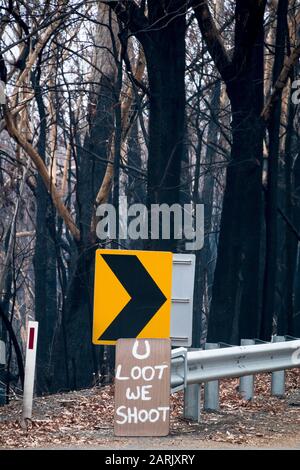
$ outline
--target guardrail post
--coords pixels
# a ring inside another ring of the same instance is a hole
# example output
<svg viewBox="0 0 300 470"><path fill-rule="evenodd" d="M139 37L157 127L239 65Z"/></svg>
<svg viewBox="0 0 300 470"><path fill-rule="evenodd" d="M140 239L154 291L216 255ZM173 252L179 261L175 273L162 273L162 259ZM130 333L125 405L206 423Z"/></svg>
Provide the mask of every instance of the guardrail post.
<svg viewBox="0 0 300 470"><path fill-rule="evenodd" d="M200 420L200 413L201 391L201 384L190 384L185 388L184 393L184 418L199 422Z"/></svg>
<svg viewBox="0 0 300 470"><path fill-rule="evenodd" d="M254 394L254 376L252 375L246 375L248 376L244 376L240 377L239 390L240 395L246 400L250 400L253 398ZM249 339L241 339L241 346L255 345L255 340Z"/></svg>
<svg viewBox="0 0 300 470"><path fill-rule="evenodd" d="M201 383L191 384L187 385L186 381L185 379L184 398L184 418L194 421L200 422L200 415L201 393ZM200 351L202 349L196 348L188 348L188 352L196 351ZM186 369L185 375L188 373ZM187 367L187 361L186 364Z"/></svg>
<svg viewBox="0 0 300 470"><path fill-rule="evenodd" d="M178 391L186 388L187 384L187 372L188 374L187 367L187 349L183 347L179 347L179 348L174 349L171 354L171 362L180 359L183 361L183 370L182 383L180 383L175 386L171 386L171 393L174 393Z"/></svg>
<svg viewBox="0 0 300 470"><path fill-rule="evenodd" d="M271 386L271 395L274 396L279 397L283 397L285 393L285 371L283 370L281 371L276 371L272 373ZM285 340L285 336L277 336L277 335L272 337L272 342L275 343L280 342L284 342Z"/></svg>
<svg viewBox="0 0 300 470"><path fill-rule="evenodd" d="M204 387L204 409L207 411L219 411L219 383L218 379L213 381L207 382ZM217 349L221 346L217 343L206 343L205 346L205 350Z"/></svg>

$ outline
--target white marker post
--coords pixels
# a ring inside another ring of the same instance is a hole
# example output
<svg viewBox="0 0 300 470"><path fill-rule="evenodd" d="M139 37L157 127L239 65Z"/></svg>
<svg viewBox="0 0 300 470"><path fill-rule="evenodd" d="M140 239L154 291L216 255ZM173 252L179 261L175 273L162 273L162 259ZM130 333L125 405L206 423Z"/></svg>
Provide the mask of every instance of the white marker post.
<svg viewBox="0 0 300 470"><path fill-rule="evenodd" d="M4 341L0 340L0 372L5 370L6 360L6 346ZM4 383L0 381L0 406L5 405L6 403L6 387Z"/></svg>
<svg viewBox="0 0 300 470"><path fill-rule="evenodd" d="M38 322L32 321L28 321L28 334L26 352L25 375L24 385L23 402L23 409L22 416L23 420L27 419L31 419L32 415L32 407L34 387L35 372L36 358L37 340L38 336Z"/></svg>

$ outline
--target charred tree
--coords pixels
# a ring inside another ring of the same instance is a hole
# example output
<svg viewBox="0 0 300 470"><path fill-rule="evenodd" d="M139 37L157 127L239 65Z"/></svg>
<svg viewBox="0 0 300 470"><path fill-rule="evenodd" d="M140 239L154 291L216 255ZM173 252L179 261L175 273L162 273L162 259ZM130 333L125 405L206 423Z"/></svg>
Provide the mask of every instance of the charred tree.
<svg viewBox="0 0 300 470"><path fill-rule="evenodd" d="M262 168L263 128L260 115L263 105L263 76L264 36L263 17L266 2L252 1L236 1L235 16L235 33L233 58L229 59L217 29L213 21L206 2L199 5L196 1L194 9L201 30L209 51L226 85L232 112L232 139L231 160L227 168L226 182L220 228L217 262L215 270L208 333L208 342L220 341L235 344L243 337L255 337L258 332L259 297L258 293L259 279L259 258L261 239L262 207Z"/></svg>
<svg viewBox="0 0 300 470"><path fill-rule="evenodd" d="M261 339L268 341L271 339L273 319L275 314L275 302L276 280L278 248L277 245L278 232L277 217L278 195L278 164L279 158L280 128L281 112L282 108L281 101L282 93L281 91L273 108L268 126L269 144L267 179L267 186L265 200L266 247L265 258L265 267L263 287L262 316L260 334ZM273 70L273 86L276 82L282 69L284 62L286 42L286 33L288 2L287 0L279 0L277 12L277 26L275 48L275 56Z"/></svg>

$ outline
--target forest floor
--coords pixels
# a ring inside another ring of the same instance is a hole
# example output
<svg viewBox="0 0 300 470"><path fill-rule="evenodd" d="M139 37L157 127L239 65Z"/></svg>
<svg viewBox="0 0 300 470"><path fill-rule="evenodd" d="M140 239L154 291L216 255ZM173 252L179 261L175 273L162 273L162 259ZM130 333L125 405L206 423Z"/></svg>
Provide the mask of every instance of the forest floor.
<svg viewBox="0 0 300 470"><path fill-rule="evenodd" d="M9 405L0 408L0 449L32 448L63 449L161 449L236 448L300 448L300 368L286 372L286 396L281 399L270 396L270 374L256 375L254 400L244 401L238 394L238 379L222 380L220 384L220 412L214 413L202 412L200 424L182 418L183 408L183 393L179 392L171 396L170 436L162 438L125 438L115 437L113 432L114 390L113 385L85 390L35 398L33 410L33 418L26 427L20 423L22 401L16 397Z"/></svg>

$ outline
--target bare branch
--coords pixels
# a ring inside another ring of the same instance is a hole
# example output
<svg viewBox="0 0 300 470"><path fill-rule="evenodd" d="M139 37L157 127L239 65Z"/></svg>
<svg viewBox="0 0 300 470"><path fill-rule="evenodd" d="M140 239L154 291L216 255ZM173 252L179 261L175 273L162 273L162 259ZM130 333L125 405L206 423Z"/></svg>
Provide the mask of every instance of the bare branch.
<svg viewBox="0 0 300 470"><path fill-rule="evenodd" d="M4 106L4 112L7 130L10 135L23 149L33 161L52 199L53 203L57 210L59 215L60 215L76 241L80 241L80 232L75 223L70 213L63 203L59 194L55 186L52 185L50 177L47 168L42 159L36 150L22 135L15 126L12 116L7 106Z"/></svg>
<svg viewBox="0 0 300 470"><path fill-rule="evenodd" d="M212 16L208 5L206 0L193 0L192 4L195 14L197 20L199 25L200 30L206 42L208 50L220 74L225 81L229 80L228 74L231 64L230 60L224 45L219 31Z"/></svg>
<svg viewBox="0 0 300 470"><path fill-rule="evenodd" d="M265 122L269 121L273 107L279 97L281 92L286 85L291 72L293 68L296 64L300 57L300 43L296 48L295 48L290 56L286 58L284 65L278 78L275 84L273 91L268 99L266 104L261 114L261 116Z"/></svg>

